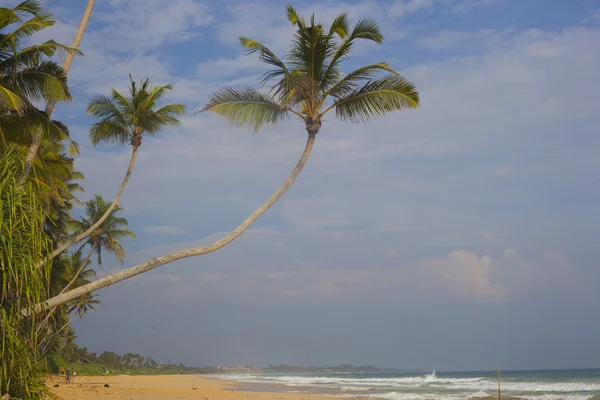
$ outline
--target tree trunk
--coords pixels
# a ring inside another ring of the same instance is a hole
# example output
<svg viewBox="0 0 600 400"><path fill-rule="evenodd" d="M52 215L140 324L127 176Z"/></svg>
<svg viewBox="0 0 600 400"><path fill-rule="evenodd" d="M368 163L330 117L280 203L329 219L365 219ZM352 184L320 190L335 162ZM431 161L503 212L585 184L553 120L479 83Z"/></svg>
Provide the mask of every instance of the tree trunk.
<svg viewBox="0 0 600 400"><path fill-rule="evenodd" d="M78 49L88 23L96 0L88 0L85 10L71 45L72 48ZM32 167L33 161L40 146L42 133L38 128L33 135L32 143L26 156L25 161L23 177L26 179L30 172ZM62 68L66 76L67 75L75 55L69 51L65 57ZM50 102L45 106L45 111L49 119L53 112L55 106L55 102Z"/></svg>
<svg viewBox="0 0 600 400"><path fill-rule="evenodd" d="M48 256L37 264L40 267L75 243L78 242L86 237L90 234L103 223L118 203L122 195L130 177L135 163L139 147L139 145L133 145L133 149L128 169L116 196L102 217L86 230L57 248Z"/></svg>
<svg viewBox="0 0 600 400"><path fill-rule="evenodd" d="M234 240L238 237L247 229L265 212L290 188L305 165L310 155L314 142L317 130L307 129L309 133L303 154L294 169L280 188L264 203L257 209L233 231L221 239L209 245L179 250L169 254L155 258L148 262L118 272L54 297L44 303L36 305L33 310L22 310L25 315L38 312L44 309L57 306L91 292L114 284L124 280L180 259L210 253L220 249Z"/></svg>
<svg viewBox="0 0 600 400"><path fill-rule="evenodd" d="M94 248L95 247L91 246L90 252L84 261L81 266L77 271L75 275L64 288L60 291L59 295L63 293L70 287L71 287L85 267L89 261L93 253ZM51 310L45 318L40 324L38 329L41 331L45 326L45 325L54 314L57 308L57 306ZM80 248L78 251L82 249Z"/></svg>

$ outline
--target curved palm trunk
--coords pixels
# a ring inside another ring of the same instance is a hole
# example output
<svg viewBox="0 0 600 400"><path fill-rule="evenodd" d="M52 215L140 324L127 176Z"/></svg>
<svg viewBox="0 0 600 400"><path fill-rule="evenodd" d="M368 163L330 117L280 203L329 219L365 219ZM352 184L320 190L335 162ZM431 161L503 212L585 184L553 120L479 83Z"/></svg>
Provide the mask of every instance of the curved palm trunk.
<svg viewBox="0 0 600 400"><path fill-rule="evenodd" d="M37 305L32 311L24 310L25 315L32 313L38 312L46 308L57 306L81 296L94 291L114 284L158 267L184 258L201 255L213 252L220 249L234 240L238 237L247 229L265 212L290 188L305 165L311 153L316 135L316 131L309 131L309 135L302 155L296 166L284 183L270 198L257 209L233 231L221 239L209 245L179 250L174 252L154 259L150 261L113 274L54 297L42 304Z"/></svg>
<svg viewBox="0 0 600 400"><path fill-rule="evenodd" d="M88 0L85 10L71 45L72 48L78 49L91 15L96 0ZM41 138L42 134L40 130L37 130L33 135L32 141L25 159L24 171L23 175L24 179L28 176L31 170L34 159L41 143ZM75 55L69 51L66 56L62 67L65 75L67 75ZM54 102L49 102L46 106L45 111L50 119L54 110L55 104Z"/></svg>
<svg viewBox="0 0 600 400"><path fill-rule="evenodd" d="M118 203L122 195L131 175L137 156L139 145L133 145L133 149L129 165L126 174L118 191L113 201L101 218L97 221L85 231L63 244L56 249L48 256L37 264L39 268L49 260L52 259L59 254L75 243L78 242L86 237L90 234L104 222Z"/></svg>

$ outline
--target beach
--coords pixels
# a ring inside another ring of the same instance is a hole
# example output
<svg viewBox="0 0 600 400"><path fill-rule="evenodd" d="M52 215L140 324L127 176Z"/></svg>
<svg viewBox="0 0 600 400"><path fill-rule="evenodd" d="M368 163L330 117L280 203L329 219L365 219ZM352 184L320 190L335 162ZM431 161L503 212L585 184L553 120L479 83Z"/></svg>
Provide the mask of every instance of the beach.
<svg viewBox="0 0 600 400"><path fill-rule="evenodd" d="M167 399L188 400L246 400L326 400L326 397L295 393L255 392L248 392L237 390L242 385L235 382L211 379L196 375L164 375L130 376L124 375L120 376L76 376L68 385L63 378L59 379L55 376L47 382L53 393L57 395L63 400L163 400ZM54 384L59 384L58 388L53 387ZM105 388L106 383L109 387Z"/></svg>
<svg viewBox="0 0 600 400"><path fill-rule="evenodd" d="M241 374L207 376L193 375L98 376L90 377L77 377L69 384L64 384L64 378L60 380L58 388L52 387L53 382L48 382L54 393L64 400L162 400L166 399L183 400L329 400L343 398L353 400L367 399L380 400L456 400L471 399L484 400L497 398L497 379L494 371L474 372L444 372L424 374L414 373L367 374ZM503 399L536 400L600 400L600 370L555 370L551 371L506 371L502 383Z"/></svg>

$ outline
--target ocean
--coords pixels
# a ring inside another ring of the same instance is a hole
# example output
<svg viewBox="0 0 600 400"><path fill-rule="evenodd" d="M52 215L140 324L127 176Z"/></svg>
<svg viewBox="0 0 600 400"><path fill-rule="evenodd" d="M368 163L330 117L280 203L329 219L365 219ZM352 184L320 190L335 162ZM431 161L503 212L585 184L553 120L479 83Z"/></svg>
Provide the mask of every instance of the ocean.
<svg viewBox="0 0 600 400"><path fill-rule="evenodd" d="M245 390L294 392L325 395L350 399L425 400L433 399L448 400L497 398L498 392L496 371L480 372L433 372L431 373L344 374L260 374L218 375L213 377L220 379L242 382ZM600 400L600 369L576 370L514 371L501 371L501 390L503 399L553 400Z"/></svg>

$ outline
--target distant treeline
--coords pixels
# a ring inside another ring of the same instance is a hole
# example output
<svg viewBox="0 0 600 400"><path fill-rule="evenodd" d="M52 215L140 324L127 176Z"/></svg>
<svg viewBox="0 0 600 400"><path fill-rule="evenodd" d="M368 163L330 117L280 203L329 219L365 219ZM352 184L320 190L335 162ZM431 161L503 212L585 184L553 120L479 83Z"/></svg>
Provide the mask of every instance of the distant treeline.
<svg viewBox="0 0 600 400"><path fill-rule="evenodd" d="M270 365L264 369L264 372L282 373L354 373L374 373L393 372L395 369L385 368L379 368L372 365L356 366L348 364L336 366L326 366L322 367L314 366L300 366L279 364L281 365Z"/></svg>
<svg viewBox="0 0 600 400"><path fill-rule="evenodd" d="M79 347L74 344L67 344L55 355L48 358L48 367L50 371L56 373L60 366L64 366L79 374L87 374L94 375L107 373L112 374L203 374L216 373L219 371L217 367L210 366L198 367L191 367L180 364L172 363L170 360L166 363L161 363L156 361L150 357L146 357L136 353L128 353L121 355L111 351L106 351L100 354L89 352L86 347Z"/></svg>

